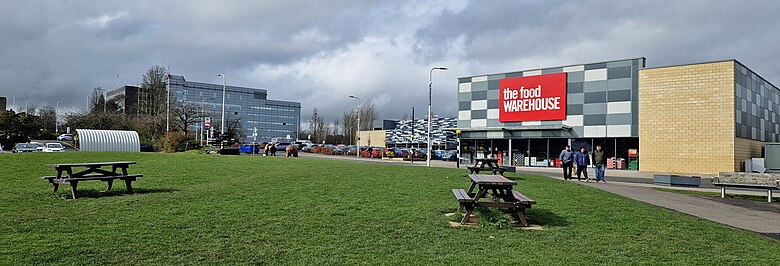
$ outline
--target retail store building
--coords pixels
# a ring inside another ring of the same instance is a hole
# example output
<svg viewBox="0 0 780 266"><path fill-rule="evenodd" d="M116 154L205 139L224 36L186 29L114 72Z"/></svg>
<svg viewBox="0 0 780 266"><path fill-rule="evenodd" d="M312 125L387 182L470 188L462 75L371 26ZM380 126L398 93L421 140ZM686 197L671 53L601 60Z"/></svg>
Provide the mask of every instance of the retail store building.
<svg viewBox="0 0 780 266"><path fill-rule="evenodd" d="M630 59L458 78L458 128L461 132L462 157L477 158L494 153L500 157L505 165L554 166L561 150L568 144L577 149L585 146L590 152L595 145L601 145L608 154L610 166L622 168L638 168L642 171L653 172L691 174L713 174L718 172L742 170L742 161L754 157L762 157L763 142L780 142L780 90L736 60L731 60L683 65L645 68L645 58Z"/></svg>

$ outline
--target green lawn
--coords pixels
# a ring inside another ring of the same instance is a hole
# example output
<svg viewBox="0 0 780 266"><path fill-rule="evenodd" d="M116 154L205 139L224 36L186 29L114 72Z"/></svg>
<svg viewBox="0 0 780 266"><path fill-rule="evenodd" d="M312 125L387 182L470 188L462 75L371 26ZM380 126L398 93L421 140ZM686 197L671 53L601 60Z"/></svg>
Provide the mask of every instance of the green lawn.
<svg viewBox="0 0 780 266"><path fill-rule="evenodd" d="M544 231L523 230L494 223L472 228L451 228L443 214L458 208L450 189L468 187L465 170L402 166L304 158L211 156L192 154L90 153L80 152L60 154L5 154L0 156L0 265L63 264L166 264L431 264L622 264L740 264L769 265L780 261L780 243L752 233L738 230L634 201L584 186L544 177L508 175L518 181L517 189L539 202L528 212L529 222L544 226ZM123 183L115 184L116 193L98 193L106 185L101 182L85 182L79 185L81 196L78 200L63 200L70 193L67 186L56 195L51 193L51 185L39 178L54 173L47 163L110 161L131 160L139 162L129 170L146 175L134 184L136 194L125 194Z"/></svg>

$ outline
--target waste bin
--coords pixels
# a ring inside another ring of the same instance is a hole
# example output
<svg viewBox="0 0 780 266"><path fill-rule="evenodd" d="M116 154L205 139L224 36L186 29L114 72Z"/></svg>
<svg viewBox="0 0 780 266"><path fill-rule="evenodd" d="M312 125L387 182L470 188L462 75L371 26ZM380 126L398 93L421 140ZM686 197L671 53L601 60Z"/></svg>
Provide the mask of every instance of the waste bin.
<svg viewBox="0 0 780 266"><path fill-rule="evenodd" d="M629 164L629 169L632 170L638 170L638 161L631 161Z"/></svg>

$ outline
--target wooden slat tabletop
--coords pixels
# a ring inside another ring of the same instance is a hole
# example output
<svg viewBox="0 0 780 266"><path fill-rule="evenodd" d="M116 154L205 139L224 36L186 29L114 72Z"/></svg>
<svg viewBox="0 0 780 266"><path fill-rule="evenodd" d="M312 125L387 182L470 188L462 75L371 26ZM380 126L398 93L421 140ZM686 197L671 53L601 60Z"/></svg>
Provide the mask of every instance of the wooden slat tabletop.
<svg viewBox="0 0 780 266"><path fill-rule="evenodd" d="M126 161L128 162L108 162L86 163L70 163L54 164L50 164L47 166L56 167L61 167L66 166L75 167L84 166L82 167L97 166L104 166L119 165L123 165L136 164L136 162Z"/></svg>
<svg viewBox="0 0 780 266"><path fill-rule="evenodd" d="M511 180L504 177L500 175L491 175L473 174L468 175L472 181L480 185L517 185L516 181Z"/></svg>

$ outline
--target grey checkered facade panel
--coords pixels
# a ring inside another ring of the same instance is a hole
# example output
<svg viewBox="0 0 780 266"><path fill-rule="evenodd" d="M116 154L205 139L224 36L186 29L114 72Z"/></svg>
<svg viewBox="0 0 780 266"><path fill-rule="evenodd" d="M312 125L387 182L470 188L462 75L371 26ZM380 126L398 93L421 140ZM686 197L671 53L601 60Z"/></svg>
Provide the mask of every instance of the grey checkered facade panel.
<svg viewBox="0 0 780 266"><path fill-rule="evenodd" d="M736 136L743 138L766 142L780 142L780 89L779 89L739 63L735 63L735 122Z"/></svg>
<svg viewBox="0 0 780 266"><path fill-rule="evenodd" d="M638 71L645 66L644 58L560 67L547 68L459 78L458 89L459 112L457 120L458 128L467 129L485 128L488 132L472 131L463 135L464 138L476 138L483 135L487 138L521 138L546 137L576 138L587 137L638 137ZM567 72L567 118L562 121L530 121L507 123L501 123L498 118L499 79ZM541 125L567 125L573 129L567 131L542 133L530 131L488 131L492 128L527 126L539 126Z"/></svg>
<svg viewBox="0 0 780 266"><path fill-rule="evenodd" d="M428 121L426 117L425 119L417 119L413 120L409 119L399 121L395 129L385 131L386 139L386 144L393 144L428 143L426 138ZM434 144L453 143L458 141L455 132L446 130L455 128L456 123L456 118L441 118L434 114L431 127L433 137L432 139Z"/></svg>

